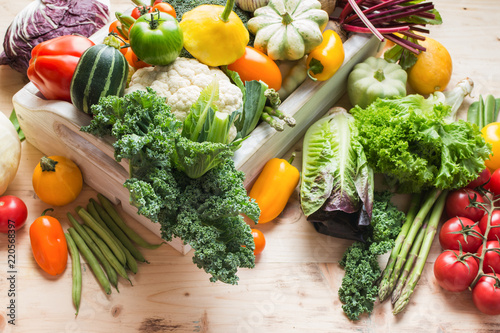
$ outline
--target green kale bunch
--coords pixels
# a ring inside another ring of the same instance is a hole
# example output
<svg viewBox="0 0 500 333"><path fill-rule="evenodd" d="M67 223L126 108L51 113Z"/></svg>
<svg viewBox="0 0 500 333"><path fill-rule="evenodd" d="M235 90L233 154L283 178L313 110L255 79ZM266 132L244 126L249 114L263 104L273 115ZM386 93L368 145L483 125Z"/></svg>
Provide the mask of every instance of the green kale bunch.
<svg viewBox="0 0 500 333"><path fill-rule="evenodd" d="M249 198L243 184L244 174L236 169L232 158L235 145L231 143L212 142L208 141L196 142L182 136L183 123L176 119L163 99L149 89L145 91L136 91L123 97L111 96L101 99L99 103L91 108L94 116L89 126L82 127L82 131L102 136L111 135L114 139L115 159L119 161L124 158L129 160L130 174L124 185L130 191L130 203L138 208L138 213L161 224L162 237L169 242L177 236L194 249L193 262L212 276L209 280L237 284L237 269L241 267L250 268L254 267L254 243L250 228L245 222L240 214L244 214L257 222L260 212L257 203ZM224 126L217 125L227 136L228 119L222 119ZM203 109L207 114L212 114L210 102ZM199 127L195 121L192 126L207 129L201 122ZM207 117L212 125L218 123L211 117ZM187 170L192 174L197 174L196 178L189 177Z"/></svg>
<svg viewBox="0 0 500 333"><path fill-rule="evenodd" d="M372 313L375 301L378 295L378 287L376 282L380 276L381 272L377 259L377 257L391 250L405 220L405 214L390 202L392 195L389 191L375 193L371 224L367 229L364 238L367 242L355 242L348 248L344 254L340 264L345 270L345 275L342 281L339 291L339 298L343 304L342 309L349 319L354 320L358 320L360 315L364 313Z"/></svg>

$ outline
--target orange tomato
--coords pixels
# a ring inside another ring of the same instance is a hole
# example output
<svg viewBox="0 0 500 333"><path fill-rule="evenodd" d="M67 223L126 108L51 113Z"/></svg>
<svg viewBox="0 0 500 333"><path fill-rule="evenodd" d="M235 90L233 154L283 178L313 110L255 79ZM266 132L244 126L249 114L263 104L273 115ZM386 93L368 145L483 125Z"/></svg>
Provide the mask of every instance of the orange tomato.
<svg viewBox="0 0 500 333"><path fill-rule="evenodd" d="M260 80L267 84L269 88L272 88L277 91L281 88L282 80L282 76L278 66L272 59L262 52L250 46L246 46L244 55L233 63L228 65L228 69L238 73L243 82L255 80Z"/></svg>
<svg viewBox="0 0 500 333"><path fill-rule="evenodd" d="M125 57L130 66L135 67L133 68L138 69L151 66L151 65L139 59L135 54L132 49L131 47L127 48L126 49Z"/></svg>
<svg viewBox="0 0 500 333"><path fill-rule="evenodd" d="M486 142L492 144L492 153L489 157L489 159L485 160L485 164L488 169L492 172L500 168L500 122L493 122L483 127L481 130L482 135Z"/></svg>
<svg viewBox="0 0 500 333"><path fill-rule="evenodd" d="M116 33L119 37L124 38L125 38L121 33L117 26L120 26L121 28L121 24L117 19L110 24L108 31L111 33L112 32Z"/></svg>
<svg viewBox="0 0 500 333"><path fill-rule="evenodd" d="M176 18L176 13L174 8L169 4L165 2L156 2L156 0L152 8L152 11L156 11L154 10L157 9L161 12L164 12L171 15L175 18Z"/></svg>
<svg viewBox="0 0 500 333"><path fill-rule="evenodd" d="M35 168L32 178L32 182L34 190L38 197L45 203L55 206L63 206L70 203L76 199L82 190L83 184L83 179L81 171L73 161L63 156L50 156L48 157L42 157L40 161Z"/></svg>
<svg viewBox="0 0 500 333"><path fill-rule="evenodd" d="M255 247L254 251L254 255L258 255L259 254L264 250L266 243L266 241L264 235L260 230L256 229L251 229L251 232L254 239Z"/></svg>
<svg viewBox="0 0 500 333"><path fill-rule="evenodd" d="M31 224L29 232L33 255L38 265L46 272L51 275L57 275L63 273L67 265L68 251L67 244L63 229L60 223L56 218L42 214L43 215L39 217Z"/></svg>

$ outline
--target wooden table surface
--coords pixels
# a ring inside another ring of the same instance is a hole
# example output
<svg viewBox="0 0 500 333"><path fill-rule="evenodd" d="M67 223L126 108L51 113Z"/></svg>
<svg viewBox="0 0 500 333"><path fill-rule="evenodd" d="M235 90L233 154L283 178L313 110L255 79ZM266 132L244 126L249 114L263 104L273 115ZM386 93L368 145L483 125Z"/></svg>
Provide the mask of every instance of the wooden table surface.
<svg viewBox="0 0 500 333"><path fill-rule="evenodd" d="M483 315L475 309L469 292L451 294L440 289L433 278L432 265L441 249L435 240L422 277L407 309L396 317L392 315L390 303L376 304L374 312L356 322L350 322L342 312L338 291L344 273L337 263L350 242L317 234L301 213L297 189L282 215L273 222L257 227L266 234L267 248L258 258L254 270L240 269L240 284L236 286L208 282L209 277L192 263L190 254L183 256L167 245L155 250L142 250L150 264L140 264L138 275L132 276L133 286L120 282L120 292L105 296L87 266L83 265L83 292L80 313L75 319L71 296L71 266L59 277L51 277L38 268L31 253L28 231L29 225L47 206L36 197L31 184L32 171L42 154L28 143L24 141L20 166L16 178L5 193L20 196L26 203L30 212L26 226L17 232L15 298L8 297L7 237L0 237L0 332L286 332L473 332L500 332L500 317ZM468 76L475 81L474 97L465 100L465 108L480 94L492 94L500 98L500 20L500 2L493 0L458 1L454 0L434 0L444 20L443 26L431 26L430 36L440 41L449 51L453 59L454 69L451 85ZM7 115L12 111L12 96L28 82L25 77L6 66L0 66L0 110ZM1 3L0 30L1 41L12 18L31 1L18 0ZM76 205L84 205L97 193L86 185L77 201L67 206L55 209L54 215L67 227L66 212L73 212ZM158 241L157 237L130 217L126 217L131 226L151 241ZM15 300L15 326L8 324L7 307L11 299ZM130 8L130 2L125 0L113 0L112 11ZM294 164L300 166L300 153ZM300 143L294 148L300 152Z"/></svg>

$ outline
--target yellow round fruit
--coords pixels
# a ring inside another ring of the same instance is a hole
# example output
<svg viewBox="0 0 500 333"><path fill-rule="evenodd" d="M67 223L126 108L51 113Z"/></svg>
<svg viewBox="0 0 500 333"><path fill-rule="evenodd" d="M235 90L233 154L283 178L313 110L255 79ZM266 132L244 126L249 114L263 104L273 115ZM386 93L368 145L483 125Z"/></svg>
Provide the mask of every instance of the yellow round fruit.
<svg viewBox="0 0 500 333"><path fill-rule="evenodd" d="M426 37L425 41L421 41L418 43L426 48L426 51L420 52L414 65L408 69L408 82L410 86L416 93L424 95L430 94L437 91L443 91L450 81L452 73L452 60L450 55L446 48L440 43L432 38Z"/></svg>

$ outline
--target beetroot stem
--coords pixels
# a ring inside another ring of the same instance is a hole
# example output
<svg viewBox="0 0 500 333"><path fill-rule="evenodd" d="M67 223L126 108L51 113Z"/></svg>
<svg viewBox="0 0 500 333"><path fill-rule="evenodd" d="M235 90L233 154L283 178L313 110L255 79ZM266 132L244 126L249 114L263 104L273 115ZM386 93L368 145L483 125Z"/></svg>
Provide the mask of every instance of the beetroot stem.
<svg viewBox="0 0 500 333"><path fill-rule="evenodd" d="M377 28L377 31L382 34L388 34L406 31L407 31L411 28L407 25L405 26L396 27L382 28ZM369 28L357 26L353 25L345 24L343 26L345 30L353 32L362 33L370 33L371 31Z"/></svg>
<svg viewBox="0 0 500 333"><path fill-rule="evenodd" d="M366 26L380 41L384 41L384 37L382 35L365 16L362 11L359 7L355 0L348 0L354 10L355 11ZM345 24L344 27L345 29Z"/></svg>
<svg viewBox="0 0 500 333"><path fill-rule="evenodd" d="M389 40L413 53L417 55L419 54L419 50L425 51L425 47L423 47L420 45L416 44L404 39L397 37L398 36L388 34L384 36Z"/></svg>

